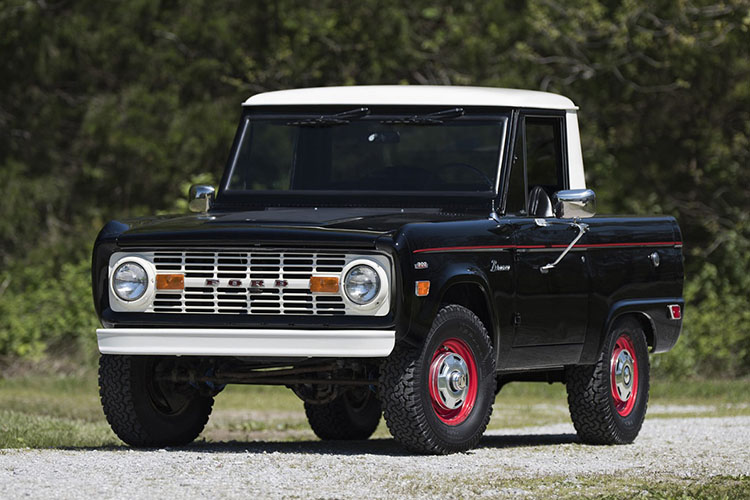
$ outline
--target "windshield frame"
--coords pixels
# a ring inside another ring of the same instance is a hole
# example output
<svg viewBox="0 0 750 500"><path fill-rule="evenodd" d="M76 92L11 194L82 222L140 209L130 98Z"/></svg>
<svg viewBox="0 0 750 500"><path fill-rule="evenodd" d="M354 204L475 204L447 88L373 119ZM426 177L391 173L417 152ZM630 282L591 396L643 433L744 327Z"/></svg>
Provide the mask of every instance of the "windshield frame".
<svg viewBox="0 0 750 500"><path fill-rule="evenodd" d="M433 206L472 204L484 205L497 199L501 183L501 176L507 156L512 115L510 108L492 107L463 107L465 112L462 116L446 119L446 123L457 121L474 121L501 122L502 126L493 189L485 191L417 191L395 190L386 191L298 190L248 190L230 189L229 184L236 166L241 146L253 120L271 119L276 120L303 120L352 110L352 105L337 106L327 105L323 106L249 106L244 108L220 184L216 199L217 205L290 206L339 206L343 204L361 206ZM370 106L362 104L371 110L370 114L357 120L378 120L422 115L445 110L447 106ZM443 124L411 126L439 127Z"/></svg>

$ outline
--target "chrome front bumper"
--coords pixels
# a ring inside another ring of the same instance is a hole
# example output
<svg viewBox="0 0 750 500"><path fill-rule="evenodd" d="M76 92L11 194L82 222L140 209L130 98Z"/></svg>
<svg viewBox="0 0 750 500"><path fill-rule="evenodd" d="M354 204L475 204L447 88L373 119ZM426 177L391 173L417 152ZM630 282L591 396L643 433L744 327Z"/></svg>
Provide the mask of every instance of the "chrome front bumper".
<svg viewBox="0 0 750 500"><path fill-rule="evenodd" d="M395 346L395 330L311 330L289 329L237 329L215 328L107 328L97 330L98 345L101 354L222 356L312 357L387 357Z"/></svg>

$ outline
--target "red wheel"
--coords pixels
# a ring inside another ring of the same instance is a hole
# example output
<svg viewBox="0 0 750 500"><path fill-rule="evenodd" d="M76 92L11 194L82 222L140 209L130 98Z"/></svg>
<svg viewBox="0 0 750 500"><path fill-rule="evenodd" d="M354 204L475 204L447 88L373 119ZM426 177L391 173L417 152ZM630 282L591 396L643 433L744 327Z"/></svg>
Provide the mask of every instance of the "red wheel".
<svg viewBox="0 0 750 500"><path fill-rule="evenodd" d="M631 338L627 333L623 333L616 340L611 359L611 375L610 380L611 392L615 408L619 415L624 417L630 414L635 404L638 394L638 364L635 355L635 347Z"/></svg>
<svg viewBox="0 0 750 500"><path fill-rule="evenodd" d="M434 319L432 327L420 347L415 348L405 343L398 346L382 365L380 373L380 392L386 424L396 440L416 452L444 454L464 451L477 445L490 419L496 388L495 352L484 324L471 310L459 305L452 304L443 307Z"/></svg>
<svg viewBox="0 0 750 500"><path fill-rule="evenodd" d="M620 444L631 443L637 437L645 417L649 393L650 370L647 343L644 329L635 317L623 317L614 324L604 340L597 362L592 365L570 366L566 368L566 382L570 412L576 431L583 442L593 444Z"/></svg>
<svg viewBox="0 0 750 500"><path fill-rule="evenodd" d="M458 425L465 421L470 414L476 401L478 386L477 365L472 351L464 341L456 338L451 338L442 342L433 355L429 371L429 389L433 409L440 420L448 425Z"/></svg>

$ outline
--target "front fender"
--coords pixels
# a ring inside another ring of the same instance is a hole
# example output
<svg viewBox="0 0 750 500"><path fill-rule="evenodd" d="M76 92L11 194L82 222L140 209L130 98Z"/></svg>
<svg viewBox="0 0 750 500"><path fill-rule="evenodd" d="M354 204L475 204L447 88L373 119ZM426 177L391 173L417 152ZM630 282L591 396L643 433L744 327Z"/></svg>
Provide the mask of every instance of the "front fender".
<svg viewBox="0 0 750 500"><path fill-rule="evenodd" d="M490 315L491 324L487 326L492 337L496 337L497 323L495 309L490 299L491 295L491 290L487 276L484 271L473 264L468 262L452 262L441 265L436 265L433 272L422 276L416 276L416 280L430 279L430 291L427 297L416 297L413 287L409 290L408 285L404 292L412 294L412 311L410 329L407 336L411 343L420 343L428 333L434 319L443 303L446 294L454 285L465 284L476 286L481 292Z"/></svg>

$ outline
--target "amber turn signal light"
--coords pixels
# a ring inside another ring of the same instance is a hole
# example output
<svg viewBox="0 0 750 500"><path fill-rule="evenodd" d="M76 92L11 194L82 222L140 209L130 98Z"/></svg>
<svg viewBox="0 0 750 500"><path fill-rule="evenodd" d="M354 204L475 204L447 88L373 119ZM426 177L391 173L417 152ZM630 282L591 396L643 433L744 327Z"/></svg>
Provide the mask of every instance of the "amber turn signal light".
<svg viewBox="0 0 750 500"><path fill-rule="evenodd" d="M430 281L427 280L423 281L415 281L415 294L418 296L426 296L429 294L430 286Z"/></svg>
<svg viewBox="0 0 750 500"><path fill-rule="evenodd" d="M310 278L310 290L313 292L318 292L337 293L339 290L339 277L333 277L315 276Z"/></svg>
<svg viewBox="0 0 750 500"><path fill-rule="evenodd" d="M159 290L184 290L184 275L180 274L161 274L156 276L156 288Z"/></svg>

